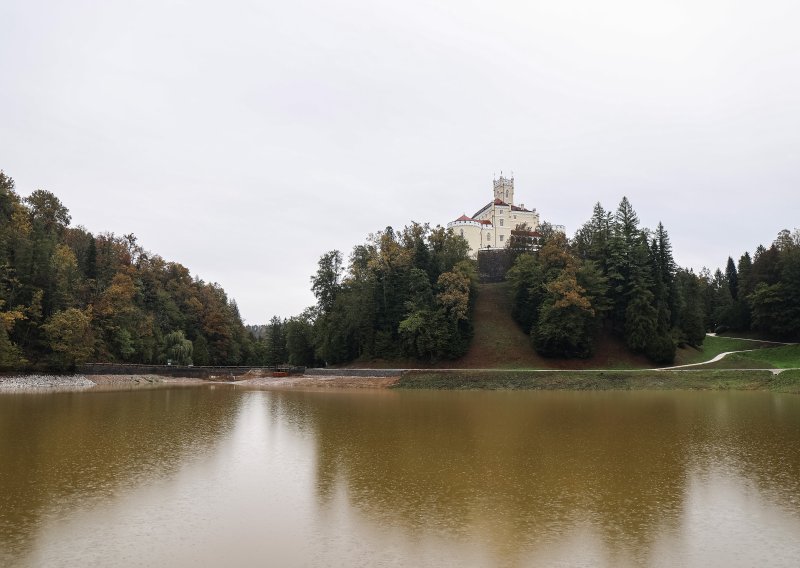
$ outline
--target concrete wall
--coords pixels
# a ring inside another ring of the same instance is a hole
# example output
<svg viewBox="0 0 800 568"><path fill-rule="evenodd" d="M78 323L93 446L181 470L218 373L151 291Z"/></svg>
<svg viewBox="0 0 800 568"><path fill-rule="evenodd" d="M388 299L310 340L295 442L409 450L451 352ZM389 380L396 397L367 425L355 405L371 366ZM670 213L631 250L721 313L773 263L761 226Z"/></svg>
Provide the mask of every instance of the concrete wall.
<svg viewBox="0 0 800 568"><path fill-rule="evenodd" d="M335 376L358 377L392 377L402 375L403 369L346 369L310 368L305 371L305 376Z"/></svg>
<svg viewBox="0 0 800 568"><path fill-rule="evenodd" d="M90 375L152 375L193 378L230 377L240 376L252 370L262 370L266 371L277 370L285 371L294 374L301 374L306 370L301 367L281 367L277 368L240 366L232 367L146 365L107 363L93 363L78 366L76 370L79 374Z"/></svg>

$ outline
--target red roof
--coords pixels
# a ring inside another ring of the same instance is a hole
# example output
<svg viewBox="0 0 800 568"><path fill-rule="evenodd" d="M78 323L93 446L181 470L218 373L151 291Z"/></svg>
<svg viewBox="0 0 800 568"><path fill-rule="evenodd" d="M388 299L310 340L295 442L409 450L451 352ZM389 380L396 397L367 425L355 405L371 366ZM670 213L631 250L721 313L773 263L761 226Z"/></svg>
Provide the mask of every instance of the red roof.
<svg viewBox="0 0 800 568"><path fill-rule="evenodd" d="M491 221L489 220L482 220L478 222L482 223L480 224L491 225Z"/></svg>
<svg viewBox="0 0 800 568"><path fill-rule="evenodd" d="M457 219L455 220L458 221L473 221L475 220L469 217L468 218L465 214L463 215Z"/></svg>
<svg viewBox="0 0 800 568"><path fill-rule="evenodd" d="M512 205L511 207L513 211L530 212L530 210L526 209L525 208Z"/></svg>
<svg viewBox="0 0 800 568"><path fill-rule="evenodd" d="M502 200L498 198L494 200L494 205L500 205L507 206L508 204L502 201Z"/></svg>

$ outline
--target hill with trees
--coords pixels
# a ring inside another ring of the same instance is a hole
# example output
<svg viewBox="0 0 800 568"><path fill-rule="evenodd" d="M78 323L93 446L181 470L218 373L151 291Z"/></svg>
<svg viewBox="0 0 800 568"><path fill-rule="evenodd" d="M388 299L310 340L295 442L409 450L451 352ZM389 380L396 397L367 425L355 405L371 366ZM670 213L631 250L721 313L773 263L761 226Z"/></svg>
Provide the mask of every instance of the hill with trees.
<svg viewBox="0 0 800 568"><path fill-rule="evenodd" d="M620 364L638 366L647 361L661 366L674 363L677 347L701 347L708 331L746 331L765 338L788 339L800 337L800 232L782 231L769 249L759 245L752 260L746 252L736 266L730 258L725 272L704 269L699 273L676 266L667 230L660 222L654 231L639 226L638 215L625 197L613 213L596 204L591 217L571 239L543 224L539 243L526 239L511 239L506 249L493 254L507 254L509 302L492 299L495 305L482 311L510 310L512 318L530 339L529 348L550 359L577 360L592 357L598 344L615 352ZM354 361L369 364L372 359L426 366L441 360L454 367L477 364L473 357L465 357L474 325L475 269L462 239L438 227L414 224L397 234L389 227L354 249L347 268L338 250L324 255L311 282L319 303L299 316L285 321L275 318L262 330L272 361L287 360L296 364L345 364ZM510 353L511 360L531 361L524 353ZM522 349L516 336L505 334L512 338L516 350ZM491 341L483 329L482 341ZM618 366L604 357L605 365ZM527 227L516 227L524 235Z"/></svg>
<svg viewBox="0 0 800 568"><path fill-rule="evenodd" d="M144 250L133 235L93 234L80 227L71 227L69 211L54 194L40 189L21 199L11 178L0 172L0 370L31 368L67 369L83 362L184 363L223 365L336 365L374 361L414 365L475 365L476 349L469 350L475 326L476 270L465 239L439 226L413 223L397 232L389 226L353 248L346 263L340 251L324 253L310 282L317 304L288 319L273 317L268 324L245 327L235 304L219 285L192 276L187 268ZM571 239L544 224L539 241L511 238L506 250L493 253L506 255L508 299L484 298L480 314L506 310L520 328L509 335L481 328L480 340L485 343L509 340L518 349L535 349L537 356L568 361L591 358L599 346L636 366L647 360L660 365L671 364L679 346L700 347L707 331L730 331L787 341L800 338L800 232L781 231L773 243L742 254L737 264L729 257L725 270L695 272L676 266L667 231L660 222L654 231L642 227L630 202L625 197L613 213L596 204L591 217ZM530 337L523 348L520 333ZM531 361L522 353L514 360Z"/></svg>
<svg viewBox="0 0 800 568"><path fill-rule="evenodd" d="M243 326L237 307L220 286L194 278L186 267L143 250L133 234L117 236L112 233L94 235L80 227L70 227L70 212L53 193L38 189L25 199L16 194L14 180L0 171L0 369L43 368L68 369L86 361L113 361L139 363L184 363L230 365L254 361L259 358L259 347Z"/></svg>

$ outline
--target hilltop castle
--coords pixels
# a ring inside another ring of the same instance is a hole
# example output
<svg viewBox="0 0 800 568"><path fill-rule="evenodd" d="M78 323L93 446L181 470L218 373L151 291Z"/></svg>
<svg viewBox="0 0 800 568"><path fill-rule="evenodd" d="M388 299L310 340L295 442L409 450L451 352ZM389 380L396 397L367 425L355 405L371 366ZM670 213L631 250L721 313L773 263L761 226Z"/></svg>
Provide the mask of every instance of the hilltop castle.
<svg viewBox="0 0 800 568"><path fill-rule="evenodd" d="M515 238L524 239L535 246L538 242L539 235L540 217L535 208L531 210L525 208L524 204L515 205L514 196L514 177L508 178L501 176L493 181L494 191L494 200L481 208L471 217L463 215L446 226L464 237L469 244L473 258L477 256L479 250L504 249L513 235ZM564 231L563 226L552 226L556 230ZM525 230L516 228L522 224L526 225Z"/></svg>

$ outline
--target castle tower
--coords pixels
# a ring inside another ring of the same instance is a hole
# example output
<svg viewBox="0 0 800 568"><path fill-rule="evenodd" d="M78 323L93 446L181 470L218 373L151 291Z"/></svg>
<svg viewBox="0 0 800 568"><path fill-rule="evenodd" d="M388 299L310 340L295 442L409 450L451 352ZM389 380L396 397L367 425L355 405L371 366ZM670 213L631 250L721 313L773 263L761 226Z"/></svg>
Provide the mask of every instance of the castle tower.
<svg viewBox="0 0 800 568"><path fill-rule="evenodd" d="M494 198L502 201L510 205L514 205L514 178L505 178L501 171L501 176L493 181L494 187Z"/></svg>

